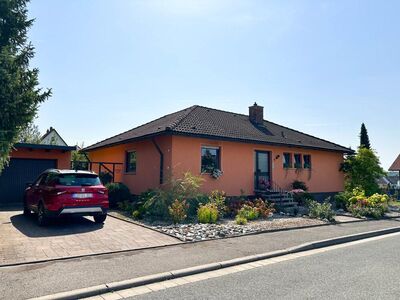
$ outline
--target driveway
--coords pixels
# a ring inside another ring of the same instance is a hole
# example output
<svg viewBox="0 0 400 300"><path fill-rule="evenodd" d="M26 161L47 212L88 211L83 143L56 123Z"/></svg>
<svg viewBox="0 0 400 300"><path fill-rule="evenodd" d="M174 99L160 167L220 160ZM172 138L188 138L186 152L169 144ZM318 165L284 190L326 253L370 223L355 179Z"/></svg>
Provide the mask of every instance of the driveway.
<svg viewBox="0 0 400 300"><path fill-rule="evenodd" d="M22 263L52 259L104 253L116 251L130 250L174 244L179 243L179 240L155 231L110 217L108 217L104 224L97 224L92 221L92 218L77 217L57 220L47 227L39 227L33 214L29 217L24 216L21 211L0 211L0 266L9 264Z"/></svg>

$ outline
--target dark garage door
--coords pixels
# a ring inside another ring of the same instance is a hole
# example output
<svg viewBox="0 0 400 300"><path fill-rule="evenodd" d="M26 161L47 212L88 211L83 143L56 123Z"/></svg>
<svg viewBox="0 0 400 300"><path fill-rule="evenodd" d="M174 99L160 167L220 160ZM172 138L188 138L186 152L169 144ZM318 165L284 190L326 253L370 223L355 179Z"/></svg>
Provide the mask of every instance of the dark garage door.
<svg viewBox="0 0 400 300"><path fill-rule="evenodd" d="M0 206L7 206L22 205L23 193L27 182L33 182L38 176L43 171L50 168L56 168L57 164L57 160L37 159L19 159L15 158L10 160L9 166L4 169L0 176Z"/></svg>

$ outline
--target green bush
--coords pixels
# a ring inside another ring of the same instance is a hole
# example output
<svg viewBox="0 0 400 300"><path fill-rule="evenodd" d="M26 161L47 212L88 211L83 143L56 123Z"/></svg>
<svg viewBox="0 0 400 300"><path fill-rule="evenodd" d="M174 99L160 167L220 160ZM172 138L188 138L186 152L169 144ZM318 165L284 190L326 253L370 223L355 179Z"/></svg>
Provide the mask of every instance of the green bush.
<svg viewBox="0 0 400 300"><path fill-rule="evenodd" d="M259 216L260 217L265 219L269 217L275 212L274 205L275 204L271 203L270 204L263 200L264 199L259 198L254 201L254 207L258 210Z"/></svg>
<svg viewBox="0 0 400 300"><path fill-rule="evenodd" d="M319 203L313 200L308 202L309 211L309 215L311 218L315 218L323 220L327 220L330 222L334 221L335 212L332 209L331 205L328 201L329 197L324 203Z"/></svg>
<svg viewBox="0 0 400 300"><path fill-rule="evenodd" d="M110 183L105 186L108 190L108 195L110 208L116 208L118 202L122 202L127 200L131 200L131 194L128 187L122 183Z"/></svg>
<svg viewBox="0 0 400 300"><path fill-rule="evenodd" d="M110 173L106 172L101 172L99 175L99 177L103 185L106 185L112 182L113 178L113 177Z"/></svg>
<svg viewBox="0 0 400 300"><path fill-rule="evenodd" d="M214 204L208 203L209 204L202 205L198 208L197 215L197 216L199 223L216 223L218 219L218 210L216 206Z"/></svg>
<svg viewBox="0 0 400 300"><path fill-rule="evenodd" d="M209 197L209 202L213 204L217 207L219 216L219 218L223 218L225 214L227 211L227 207L225 203L226 197L226 195L224 191L221 191L216 190L212 191L210 196Z"/></svg>
<svg viewBox="0 0 400 300"><path fill-rule="evenodd" d="M367 196L370 196L381 191L380 190L377 180L381 177L386 174L382 168L380 164L379 158L374 150L368 149L364 147L360 147L355 155L348 155L345 160L340 169L345 173L345 186L346 190L352 192L356 188L362 188Z"/></svg>
<svg viewBox="0 0 400 300"><path fill-rule="evenodd" d="M342 209L347 210L348 203L348 199L352 197L352 193L351 193L347 191L343 191L345 192L341 192L335 195L334 198L336 209Z"/></svg>
<svg viewBox="0 0 400 300"><path fill-rule="evenodd" d="M304 182L297 180L296 180L292 182L292 189L297 190L295 189L300 189L304 191L308 191L308 188Z"/></svg>
<svg viewBox="0 0 400 300"><path fill-rule="evenodd" d="M305 205L308 201L315 200L313 196L309 193L301 189L295 189L291 191L293 196L294 201L298 203L299 206Z"/></svg>
<svg viewBox="0 0 400 300"><path fill-rule="evenodd" d="M258 218L259 216L259 212L257 208L246 204L242 206L242 207L239 211L237 216L244 218L248 220L254 220Z"/></svg>
<svg viewBox="0 0 400 300"><path fill-rule="evenodd" d="M385 194L380 194L376 193L369 197L365 196L365 191L359 188L354 188L352 194L352 195L347 201L347 209L353 216L360 217L372 217L377 219L383 217L385 213L388 209L389 196Z"/></svg>
<svg viewBox="0 0 400 300"><path fill-rule="evenodd" d="M142 215L141 217L141 213L140 210L136 210L132 212L132 215L133 219L141 219Z"/></svg>
<svg viewBox="0 0 400 300"><path fill-rule="evenodd" d="M201 194L194 198L188 199L186 200L189 207L187 211L188 217L196 217L198 208L202 205L209 203L209 197L205 194Z"/></svg>
<svg viewBox="0 0 400 300"><path fill-rule="evenodd" d="M187 205L185 200L181 201L177 199L176 199L169 208L169 214L175 224L180 223L186 219L187 217L187 213L188 205Z"/></svg>
<svg viewBox="0 0 400 300"><path fill-rule="evenodd" d="M247 223L247 219L238 215L235 217L236 224L241 225L246 225Z"/></svg>
<svg viewBox="0 0 400 300"><path fill-rule="evenodd" d="M181 200L186 200L188 204L194 199L201 197L201 193L199 192L203 179L199 176L195 176L188 172L186 172L182 178L176 179L171 179L160 189L150 191L143 195L144 201L143 207L147 216L163 219L169 219L169 208L176 199Z"/></svg>
<svg viewBox="0 0 400 300"><path fill-rule="evenodd" d="M135 210L132 202L128 200L125 200L117 203L118 208L126 212L130 215Z"/></svg>

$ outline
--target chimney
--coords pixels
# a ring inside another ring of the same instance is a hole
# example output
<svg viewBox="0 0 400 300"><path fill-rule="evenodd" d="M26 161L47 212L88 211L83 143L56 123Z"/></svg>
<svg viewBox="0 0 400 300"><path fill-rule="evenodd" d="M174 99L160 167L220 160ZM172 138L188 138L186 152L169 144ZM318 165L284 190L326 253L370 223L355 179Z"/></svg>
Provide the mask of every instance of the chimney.
<svg viewBox="0 0 400 300"><path fill-rule="evenodd" d="M249 107L249 118L252 123L256 125L262 125L263 123L263 107L256 104L255 102L254 105Z"/></svg>

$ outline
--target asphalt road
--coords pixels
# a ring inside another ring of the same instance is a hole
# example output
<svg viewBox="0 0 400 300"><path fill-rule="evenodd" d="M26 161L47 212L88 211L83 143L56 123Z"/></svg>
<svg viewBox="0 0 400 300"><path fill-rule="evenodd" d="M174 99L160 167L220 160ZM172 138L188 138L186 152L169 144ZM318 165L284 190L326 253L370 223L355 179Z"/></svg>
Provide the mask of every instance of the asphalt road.
<svg viewBox="0 0 400 300"><path fill-rule="evenodd" d="M400 235L378 240L299 258L224 276L175 287L135 297L142 300L149 299L400 299L400 289L399 279L400 271Z"/></svg>
<svg viewBox="0 0 400 300"><path fill-rule="evenodd" d="M11 267L0 267L0 299L24 299L41 296L117 281L210 263L225 260L292 247L307 242L391 227L399 226L399 220L382 220L377 221L354 223L261 234L229 239L225 239L192 244L185 244L157 249L150 249L116 254L96 256L77 259Z"/></svg>

